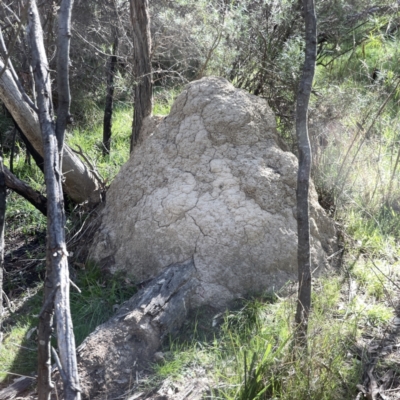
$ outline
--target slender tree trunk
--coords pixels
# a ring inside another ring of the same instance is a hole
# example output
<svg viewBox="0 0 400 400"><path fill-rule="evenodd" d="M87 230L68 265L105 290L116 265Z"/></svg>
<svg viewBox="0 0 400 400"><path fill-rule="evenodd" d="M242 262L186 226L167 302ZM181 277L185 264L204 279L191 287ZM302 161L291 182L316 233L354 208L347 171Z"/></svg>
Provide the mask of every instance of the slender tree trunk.
<svg viewBox="0 0 400 400"><path fill-rule="evenodd" d="M15 148L17 131L17 127L15 126L13 130L12 143L11 147L10 160L10 169L13 174L14 171L14 164Z"/></svg>
<svg viewBox="0 0 400 400"><path fill-rule="evenodd" d="M47 198L47 256L44 306L40 314L39 331L39 378L38 386L39 400L48 399L51 391L50 368L50 335L53 303L56 317L57 338L61 364L60 373L64 386L64 399L69 400L80 399L80 393L75 348L75 344L69 305L69 276L64 226L65 222L62 187L62 176L60 165L59 149L63 147L57 142L51 97L50 73L43 43L43 35L38 12L35 0L30 0L29 19L28 31L30 40L32 61L37 95L37 101L42 137L45 166L45 175ZM66 0L62 0L61 8L65 10L73 6ZM61 10L59 19L66 18Z"/></svg>
<svg viewBox="0 0 400 400"><path fill-rule="evenodd" d="M3 168L3 155L0 151L0 348L3 339L2 326L3 304L3 280L4 258L4 240L5 222L6 200L6 189L5 178Z"/></svg>
<svg viewBox="0 0 400 400"><path fill-rule="evenodd" d="M295 321L297 326L296 335L299 343L306 344L309 314L311 306L311 268L310 245L309 206L309 186L311 166L311 150L308 132L308 107L315 69L317 46L316 20L314 4L314 0L303 0L305 24L306 40L305 58L302 77L299 86L297 99L296 120L296 130L298 145L298 151L299 161L297 185L297 209L298 231L298 271L299 287L297 309Z"/></svg>
<svg viewBox="0 0 400 400"><path fill-rule="evenodd" d="M62 166L62 157L64 142L65 132L67 124L72 122L72 117L70 113L70 103L71 101L69 79L69 56L71 32L71 15L74 0L63 0L60 6L58 22L57 53L57 84L58 104L56 126L56 134L58 145L58 149L60 156L60 166Z"/></svg>
<svg viewBox="0 0 400 400"><path fill-rule="evenodd" d="M112 119L113 107L114 85L114 79L117 62L118 40L118 32L115 28L113 48L113 54L109 60L109 67L107 73L107 89L105 109L104 113L103 134L103 154L104 156L110 153L110 146L112 130Z"/></svg>
<svg viewBox="0 0 400 400"><path fill-rule="evenodd" d="M150 21L149 10L149 0L130 0L130 5L131 19L133 31L134 55L134 60L136 80L134 99L134 113L130 152L140 139L140 133L144 118L151 115L152 111L152 87L151 64L150 56L151 46Z"/></svg>

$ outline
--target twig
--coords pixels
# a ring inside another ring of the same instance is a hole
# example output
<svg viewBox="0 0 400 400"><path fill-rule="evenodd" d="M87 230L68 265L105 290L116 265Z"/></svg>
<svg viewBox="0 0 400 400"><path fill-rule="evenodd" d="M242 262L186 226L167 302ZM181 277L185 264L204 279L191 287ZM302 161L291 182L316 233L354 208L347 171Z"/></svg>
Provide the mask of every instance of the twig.
<svg viewBox="0 0 400 400"><path fill-rule="evenodd" d="M38 112L38 109L26 93L16 73L12 63L11 60L8 60L8 68L9 68L12 77L18 87L19 90L24 99L32 109L36 112ZM3 37L3 36L0 29L0 44L2 52L7 55L8 53ZM7 64L5 63L4 62L4 66L0 75L0 79L3 73L6 69L7 68Z"/></svg>
<svg viewBox="0 0 400 400"><path fill-rule="evenodd" d="M84 154L82 149L78 144L77 146L79 150L76 150L71 147L71 150L75 153L81 156L90 167L91 169L91 171L98 182L103 189L104 189L104 181L105 181L98 172L96 168L88 157L88 156Z"/></svg>
<svg viewBox="0 0 400 400"><path fill-rule="evenodd" d="M341 249L336 252L327 257L327 260L331 260L330 259L344 251L344 249Z"/></svg>
<svg viewBox="0 0 400 400"><path fill-rule="evenodd" d="M400 290L400 286L395 282L386 274L377 266L371 257L367 254L368 257L376 269L385 277L395 286Z"/></svg>
<svg viewBox="0 0 400 400"><path fill-rule="evenodd" d="M61 363L57 353L53 346L52 345L51 349L53 357L54 358L57 365L57 367L61 376L63 381L66 381L67 379L67 378L63 369L61 365Z"/></svg>
<svg viewBox="0 0 400 400"><path fill-rule="evenodd" d="M78 286L70 279L69 278L70 285L76 289L79 293L83 293L82 292Z"/></svg>
<svg viewBox="0 0 400 400"><path fill-rule="evenodd" d="M10 300L4 291L5 290L2 290L2 294L4 299L6 300L7 306L11 312L13 312L16 310L13 310L12 304Z"/></svg>
<svg viewBox="0 0 400 400"><path fill-rule="evenodd" d="M392 185L396 172L399 163L400 157L400 147L399 147L397 156L393 170L389 183L389 187L388 192L386 198L387 196L387 201L391 200L390 199L391 194L392 190Z"/></svg>
<svg viewBox="0 0 400 400"><path fill-rule="evenodd" d="M9 375L17 376L27 378L36 379L36 376L28 376L15 373L13 373L8 371L0 370L0 373L3 373Z"/></svg>
<svg viewBox="0 0 400 400"><path fill-rule="evenodd" d="M368 376L370 380L369 385L369 391L366 395L366 398L369 400L376 400L376 396L379 392L379 390L376 379L375 378L373 375L374 366L372 366L367 373Z"/></svg>
<svg viewBox="0 0 400 400"><path fill-rule="evenodd" d="M9 51L5 52L4 59L4 66L2 70L0 72L0 79L1 77L7 68L9 61L10 57L16 42L22 26L22 21L19 21L18 25L17 30L9 48ZM0 27L0 34L2 37L1 29Z"/></svg>
<svg viewBox="0 0 400 400"><path fill-rule="evenodd" d="M67 245L69 245L82 231L85 226L86 222L87 222L88 218L82 223L82 224L78 231L67 241ZM96 211L96 209L93 209L88 215L89 218L90 217L92 213ZM86 232L88 228L86 229L85 229L84 233ZM97 216L96 220L98 218Z"/></svg>
<svg viewBox="0 0 400 400"><path fill-rule="evenodd" d="M14 343L10 342L8 343L12 345L20 348L23 349L35 352L37 351L37 349L33 349L28 347L19 345L16 343Z"/></svg>
<svg viewBox="0 0 400 400"><path fill-rule="evenodd" d="M74 27L73 30L77 37L79 38L87 44L96 50L96 52L104 56L108 57L112 57L113 55L104 52L96 46L91 43L84 38ZM120 58L119 56L118 58Z"/></svg>

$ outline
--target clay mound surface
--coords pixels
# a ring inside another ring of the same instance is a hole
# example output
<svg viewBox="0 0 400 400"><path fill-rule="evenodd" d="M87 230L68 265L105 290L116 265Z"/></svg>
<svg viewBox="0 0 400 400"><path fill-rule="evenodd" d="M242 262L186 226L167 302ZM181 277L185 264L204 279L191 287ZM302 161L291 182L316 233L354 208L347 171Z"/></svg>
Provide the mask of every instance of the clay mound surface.
<svg viewBox="0 0 400 400"><path fill-rule="evenodd" d="M112 271L123 270L139 282L154 277L169 265L193 259L198 283L192 299L195 306L207 303L223 306L231 299L252 293L279 288L289 280L295 280L297 276L297 238L296 199L297 158L281 144L276 129L275 117L265 100L234 88L227 80L219 78L204 78L188 85L175 101L170 113L136 148L113 182L108 192L101 225L95 237L90 253L93 258ZM336 242L334 225L319 205L316 192L311 188L312 268L321 271L327 267L327 257L335 251Z"/></svg>

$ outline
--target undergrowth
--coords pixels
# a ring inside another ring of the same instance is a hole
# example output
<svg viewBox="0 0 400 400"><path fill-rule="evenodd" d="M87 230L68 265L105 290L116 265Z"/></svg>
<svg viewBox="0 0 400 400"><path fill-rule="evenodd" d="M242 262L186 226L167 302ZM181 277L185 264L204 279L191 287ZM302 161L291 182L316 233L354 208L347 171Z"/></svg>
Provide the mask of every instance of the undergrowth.
<svg viewBox="0 0 400 400"><path fill-rule="evenodd" d="M293 346L293 318L296 302L296 292L289 285L284 292L244 301L240 307L202 323L196 322L186 330L192 334L170 340L163 350L163 360L153 366L155 377L151 384L156 386L167 379L172 387L186 380L205 379L209 388L208 396L215 399L242 400L264 399L297 400L342 400L355 398L367 363L366 337L380 337L392 321L399 291L400 193L399 107L400 87L397 43L379 34L366 40L363 46L331 63L329 68L318 67L310 113L310 131L313 150L313 175L316 186L330 213L339 222L341 238L345 245L342 271L314 280L307 352L299 354ZM78 345L94 328L112 315L116 306L136 292L132 283L118 276L104 278L101 271L91 264L78 266L76 281L83 293L71 292L71 305L76 341ZM108 184L129 156L129 142L133 112L130 106L118 104L114 112L111 154L104 157L102 153L102 109L92 103L84 126L76 126L67 135L67 143L74 149L83 151ZM5 338L0 351L0 382L6 379L8 373L31 374L36 370L36 342L35 329L42 298L41 283L14 302L15 310L4 321ZM27 202L14 194L9 194L7 211L8 231L34 235L45 230L46 219ZM19 177L28 181L34 188L43 192L43 177L36 167L26 166L22 151L15 159L15 169ZM157 92L154 114L168 114L175 92ZM378 70L377 78L371 79L374 70ZM150 382L141 382L145 388Z"/></svg>
<svg viewBox="0 0 400 400"><path fill-rule="evenodd" d="M120 304L130 298L136 291L135 285L124 277L117 275L105 277L101 270L93 263L88 262L84 265L80 265L76 274L75 283L81 289L80 294L71 286L70 302L76 345L79 345L88 334L93 331L96 327L110 318ZM0 348L0 383L10 378L20 375L34 375L37 367L37 331L38 319L43 299L42 283L38 283L33 289L29 289L18 299L13 299L13 305L3 323L4 339Z"/></svg>
<svg viewBox="0 0 400 400"><path fill-rule="evenodd" d="M367 367L371 361L368 346L371 340L384 337L395 317L399 294L400 191L399 120L398 107L400 99L397 42L381 36L367 39L363 47L331 63L329 68L318 67L310 114L310 131L313 150L313 175L320 198L327 210L338 222L340 238L344 242L342 269L331 276L313 280L312 313L309 325L307 353L297 353L292 343L296 293L277 295L274 301L247 300L240 310L227 312L222 324L212 340L203 340L196 324L192 328L195 333L192 340L173 339L164 349L164 360L153 366L159 381L168 382L172 388L189 379L206 379L210 389L209 398L236 400L269 399L293 399L338 400L356 398ZM375 365L377 369L389 366L389 360L384 357ZM372 80L374 70L378 70L378 77Z"/></svg>
<svg viewBox="0 0 400 400"><path fill-rule="evenodd" d="M193 340L182 342L178 339L172 340L164 349L164 360L153 366L160 380L169 379L171 386L189 378L206 378L211 389L210 398L235 400L272 399L316 399L354 399L357 393L356 385L360 383L363 371L363 358L357 345L367 331L380 331L389 324L393 316L393 310L390 306L388 295L396 287L385 279L390 265L381 265L381 272L370 267L365 268L365 258L361 256L348 272L315 281L313 296L313 310L310 321L308 350L306 354L297 352L293 345L293 317L295 309L295 294L283 297L276 296L274 302L257 299L245 301L239 310L227 312L219 329L214 331L214 339L208 341L200 340L201 334L195 334ZM349 285L356 288L352 296Z"/></svg>

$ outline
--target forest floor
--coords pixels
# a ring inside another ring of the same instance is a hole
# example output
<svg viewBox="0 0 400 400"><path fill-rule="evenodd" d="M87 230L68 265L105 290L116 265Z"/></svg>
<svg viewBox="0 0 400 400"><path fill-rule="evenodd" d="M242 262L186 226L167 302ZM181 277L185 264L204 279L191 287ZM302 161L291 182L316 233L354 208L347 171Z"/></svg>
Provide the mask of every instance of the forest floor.
<svg viewBox="0 0 400 400"><path fill-rule="evenodd" d="M318 360L327 376L342 383L343 387L334 389L328 385L325 390L338 390L336 395L324 395L320 398L389 400L400 399L400 275L394 270L388 270L376 264L371 275L361 275L351 269L364 258L363 266L369 257L359 248L357 253L345 257L340 272L335 272L338 284L339 295L327 316L328 327L348 318L351 313L358 314L356 325L357 333L351 336L352 340L342 342L347 365L356 364L357 373L353 374L351 383L345 376L344 364L337 369L331 360L340 356L333 351L322 356L316 354L328 349L310 348L310 356ZM216 315L216 311L211 308L196 311L183 327L180 336L165 343L152 367L137 376L126 399L162 400L166 399L235 398L239 399L250 398L232 388L235 384L227 383L220 365L197 359L194 355L216 346L216 341L224 342L223 348L227 348L227 335L232 335L232 331L227 330L229 317L236 318L236 324L247 313L249 303L244 302L224 315ZM23 379L23 376L35 377L37 316L41 305L41 284L44 272L45 234L43 230L31 235L15 231L6 238L5 277L4 287L7 298L7 313L3 323L4 338L3 345L8 351L0 354L0 372L3 377L0 387L0 399L36 399L34 386L35 380ZM94 280L77 261L72 267L74 278L82 284L81 276L85 276L92 293L82 295L92 297L94 283L101 289L108 290L98 274ZM386 307L373 309L366 303L362 306L365 310L357 310L348 306L372 290ZM333 291L326 282L332 281L332 277L327 280L323 278L314 280L315 302L316 311L321 307L321 299ZM257 299L259 312L269 314L271 298ZM278 302L295 302L296 290L293 284L283 300L278 297ZM311 327L310 342L327 328L322 325ZM129 284L130 289L119 299L124 302L134 291L133 285ZM128 283L119 277L113 283L126 287ZM252 334L259 335L258 328L250 327ZM103 320L94 321L90 329L94 327ZM85 338L78 333L78 344ZM289 360L285 357L279 362L283 365ZM293 393L293 399L304 398ZM92 310L87 310L86 321ZM235 380L239 382L244 378L240 376ZM368 311L364 319L363 311ZM333 328L331 335L337 334ZM311 394L309 398L318 398ZM231 374L236 372L230 368Z"/></svg>

